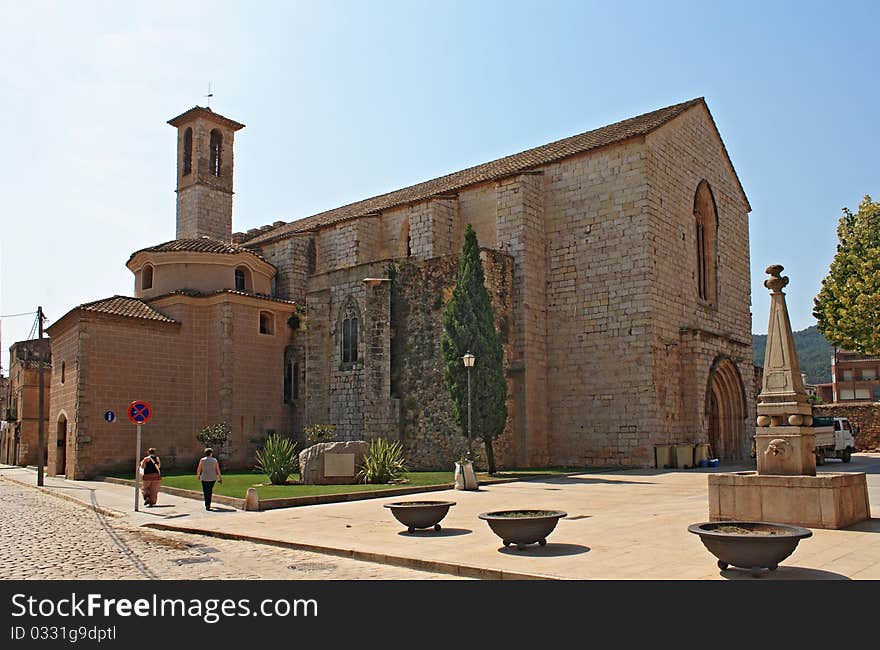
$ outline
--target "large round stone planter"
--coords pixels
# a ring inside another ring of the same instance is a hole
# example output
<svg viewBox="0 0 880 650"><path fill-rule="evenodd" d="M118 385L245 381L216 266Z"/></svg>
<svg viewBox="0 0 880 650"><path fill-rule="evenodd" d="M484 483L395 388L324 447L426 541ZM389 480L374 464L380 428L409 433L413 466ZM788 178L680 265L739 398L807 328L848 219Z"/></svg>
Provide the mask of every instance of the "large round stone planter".
<svg viewBox="0 0 880 650"><path fill-rule="evenodd" d="M396 519L407 527L409 533L414 533L416 529L423 529L432 528L436 531L442 530L439 523L446 515L449 509L456 502L440 501L410 501L385 504L384 507L389 508Z"/></svg>
<svg viewBox="0 0 880 650"><path fill-rule="evenodd" d="M496 535L501 538L505 546L516 545L518 550L523 550L528 544L537 543L542 546L546 545L546 538L555 528L559 519L567 516L567 512L533 509L510 510L481 513L478 518L485 520Z"/></svg>
<svg viewBox="0 0 880 650"><path fill-rule="evenodd" d="M759 577L763 569L776 570L779 563L793 553L800 540L812 536L812 531L802 527L779 523L735 521L693 523L688 527L688 531L698 535L706 548L718 558L718 567L723 570L733 566L750 570L753 577Z"/></svg>

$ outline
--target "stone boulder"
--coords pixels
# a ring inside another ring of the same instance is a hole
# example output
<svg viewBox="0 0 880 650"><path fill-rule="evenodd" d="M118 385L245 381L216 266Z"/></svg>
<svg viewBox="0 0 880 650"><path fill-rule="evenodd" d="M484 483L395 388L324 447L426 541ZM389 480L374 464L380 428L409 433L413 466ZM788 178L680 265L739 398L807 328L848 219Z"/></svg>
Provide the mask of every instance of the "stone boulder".
<svg viewBox="0 0 880 650"><path fill-rule="evenodd" d="M305 484L350 484L355 483L355 474L362 459L368 451L369 445L366 441L346 441L318 443L305 449L299 454L299 458L301 482Z"/></svg>

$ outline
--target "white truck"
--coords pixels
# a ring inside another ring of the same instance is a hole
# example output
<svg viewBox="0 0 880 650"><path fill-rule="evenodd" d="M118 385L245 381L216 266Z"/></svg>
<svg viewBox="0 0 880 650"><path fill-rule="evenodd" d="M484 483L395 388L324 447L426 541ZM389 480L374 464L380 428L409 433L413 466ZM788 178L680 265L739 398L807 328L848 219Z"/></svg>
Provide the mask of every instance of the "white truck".
<svg viewBox="0 0 880 650"><path fill-rule="evenodd" d="M821 416L813 418L813 428L815 436L816 465L823 465L826 458L840 458L845 463L850 463L851 455L855 450L854 431L850 422L847 418L841 417Z"/></svg>

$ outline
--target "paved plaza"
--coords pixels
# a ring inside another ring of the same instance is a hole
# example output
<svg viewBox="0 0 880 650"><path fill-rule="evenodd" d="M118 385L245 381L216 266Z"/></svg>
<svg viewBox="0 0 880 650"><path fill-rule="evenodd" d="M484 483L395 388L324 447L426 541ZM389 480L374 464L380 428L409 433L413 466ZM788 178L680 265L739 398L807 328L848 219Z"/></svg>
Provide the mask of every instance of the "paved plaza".
<svg viewBox="0 0 880 650"><path fill-rule="evenodd" d="M539 479L481 487L479 491L433 491L429 499L456 501L443 522L443 531L408 534L383 505L398 500L418 500L418 496L384 498L247 513L226 507L217 512L204 512L199 501L159 494L162 508L134 514L132 488L96 482L75 482L47 477L45 490L126 515L100 518L94 512L57 500L43 509L66 526L66 521L89 522L90 534L104 540L93 548L114 558L114 541L102 538L100 532L110 525L131 550L127 565L118 558L105 567L96 561L94 571L127 571L136 578L138 561L162 578L194 577L217 578L433 578L683 580L752 579L745 570L720 570L697 536L687 532L687 525L708 519L707 473L753 469L743 466L714 469L606 471ZM819 471L866 471L873 519L842 530L815 530L774 573L765 573L763 580L880 579L880 454L856 454L849 465L831 461ZM549 537L546 547L505 548L478 513L509 508L562 509L569 514ZM29 548L37 515L24 516L30 502L54 498L29 488L11 486L9 479L33 481L33 471L8 467L0 471L7 479L0 494L0 505L22 509L22 524L7 516L4 520L21 529L21 537L4 527L4 568L12 545ZM302 575L289 567L297 561L337 567L325 574ZM69 570L62 561L54 562L47 544L42 564L46 573ZM178 560L208 556L197 544L218 549L213 562L182 563ZM25 561L14 559L18 570Z"/></svg>
<svg viewBox="0 0 880 650"><path fill-rule="evenodd" d="M0 513L3 523L0 529L0 579L84 579L107 580L132 579L303 579L308 580L447 579L451 576L243 541L219 539L170 531L151 530L138 525L128 518L97 512L78 503L2 478L7 471L0 470ZM27 470L11 470L19 476ZM35 472L29 472L31 479L35 479Z"/></svg>

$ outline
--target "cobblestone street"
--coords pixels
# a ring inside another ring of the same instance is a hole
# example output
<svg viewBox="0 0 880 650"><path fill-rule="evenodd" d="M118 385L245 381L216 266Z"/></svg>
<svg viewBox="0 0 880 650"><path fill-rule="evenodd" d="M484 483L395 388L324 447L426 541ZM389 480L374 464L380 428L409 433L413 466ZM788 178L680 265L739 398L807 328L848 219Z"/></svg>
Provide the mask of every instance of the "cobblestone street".
<svg viewBox="0 0 880 650"><path fill-rule="evenodd" d="M211 579L402 580L453 579L457 577L254 543L139 528L125 522L123 518L109 517L27 486L0 479L0 579Z"/></svg>

